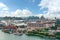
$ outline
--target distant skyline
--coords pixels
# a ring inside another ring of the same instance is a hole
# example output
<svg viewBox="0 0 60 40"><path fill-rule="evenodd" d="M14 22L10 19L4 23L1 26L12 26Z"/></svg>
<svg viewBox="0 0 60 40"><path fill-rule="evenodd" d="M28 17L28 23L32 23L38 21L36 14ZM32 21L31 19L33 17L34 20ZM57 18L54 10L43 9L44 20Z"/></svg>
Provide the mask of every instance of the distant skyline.
<svg viewBox="0 0 60 40"><path fill-rule="evenodd" d="M21 17L34 16L39 16L39 17L43 15L44 16L50 18L56 17L59 18L60 16L60 0L0 0L0 17L8 16L15 17L13 16L17 17Z"/></svg>

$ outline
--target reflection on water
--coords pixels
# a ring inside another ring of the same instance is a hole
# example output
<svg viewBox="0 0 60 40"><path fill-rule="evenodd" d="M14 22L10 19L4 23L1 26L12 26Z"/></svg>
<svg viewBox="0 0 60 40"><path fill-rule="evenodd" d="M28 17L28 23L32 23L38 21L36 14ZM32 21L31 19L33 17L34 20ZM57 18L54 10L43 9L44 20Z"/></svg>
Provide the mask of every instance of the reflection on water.
<svg viewBox="0 0 60 40"><path fill-rule="evenodd" d="M42 38L34 36L26 36L25 34L21 36L17 36L12 34L8 34L3 32L0 30L0 40L59 40L57 39L52 39Z"/></svg>

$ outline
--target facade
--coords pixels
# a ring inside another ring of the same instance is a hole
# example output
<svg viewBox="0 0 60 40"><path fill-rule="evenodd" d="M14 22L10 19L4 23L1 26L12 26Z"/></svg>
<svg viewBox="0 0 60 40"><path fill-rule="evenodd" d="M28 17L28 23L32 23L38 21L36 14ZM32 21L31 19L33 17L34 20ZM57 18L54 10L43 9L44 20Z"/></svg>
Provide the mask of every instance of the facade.
<svg viewBox="0 0 60 40"><path fill-rule="evenodd" d="M0 23L0 29L2 29L5 25L5 23L1 22Z"/></svg>
<svg viewBox="0 0 60 40"><path fill-rule="evenodd" d="M60 30L60 27L57 27L57 30Z"/></svg>
<svg viewBox="0 0 60 40"><path fill-rule="evenodd" d="M16 32L17 28L16 26L12 25L6 25L8 26L4 26L2 30L2 31L7 32L5 31L12 32Z"/></svg>
<svg viewBox="0 0 60 40"><path fill-rule="evenodd" d="M35 28L40 28L38 29L45 28L49 28L53 26L55 26L55 21L53 20L39 20L41 21L32 22L28 22L27 25L28 29L29 27L32 28L30 27Z"/></svg>

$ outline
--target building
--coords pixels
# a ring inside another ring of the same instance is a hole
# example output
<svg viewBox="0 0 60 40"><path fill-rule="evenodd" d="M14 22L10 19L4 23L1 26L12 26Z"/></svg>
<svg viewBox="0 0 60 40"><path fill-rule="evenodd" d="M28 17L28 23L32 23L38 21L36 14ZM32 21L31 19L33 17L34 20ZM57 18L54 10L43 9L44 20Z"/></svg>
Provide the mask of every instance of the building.
<svg viewBox="0 0 60 40"><path fill-rule="evenodd" d="M57 27L57 30L60 30L60 27Z"/></svg>
<svg viewBox="0 0 60 40"><path fill-rule="evenodd" d="M33 22L29 22L27 23L27 27L29 28L33 27L31 28L36 28L40 29L45 28L49 28L55 26L55 20L38 20L40 21Z"/></svg>
<svg viewBox="0 0 60 40"><path fill-rule="evenodd" d="M2 30L2 31L7 32L16 32L17 28L16 26L12 25L6 25L8 26L4 26Z"/></svg>

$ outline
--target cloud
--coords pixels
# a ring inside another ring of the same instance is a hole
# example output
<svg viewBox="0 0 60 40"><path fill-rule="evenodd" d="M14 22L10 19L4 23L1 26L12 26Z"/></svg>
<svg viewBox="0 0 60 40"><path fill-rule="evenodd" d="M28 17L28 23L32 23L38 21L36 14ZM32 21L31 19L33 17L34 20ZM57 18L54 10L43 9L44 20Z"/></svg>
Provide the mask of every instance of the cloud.
<svg viewBox="0 0 60 40"><path fill-rule="evenodd" d="M40 10L44 9L44 8L48 8L48 10L47 13L41 14L41 15L44 15L45 17L49 17L52 18L52 17L58 17L59 18L60 16L59 15L60 15L60 0L41 0L41 2L37 5L41 7ZM40 15L40 14L39 15Z"/></svg>
<svg viewBox="0 0 60 40"><path fill-rule="evenodd" d="M12 11L10 16L21 17L23 17L32 16L32 12L31 11L27 9L23 9L23 10L18 9L14 12L13 13Z"/></svg>
<svg viewBox="0 0 60 40"><path fill-rule="evenodd" d="M0 3L0 11L7 11L8 9L7 5L3 4L4 3Z"/></svg>
<svg viewBox="0 0 60 40"><path fill-rule="evenodd" d="M3 3L0 3L0 17L11 16L12 17L16 16L14 17L25 17L33 15L32 14L32 12L30 10L26 9L20 10L22 9L17 9L17 10L13 12L14 11L10 12L9 13L9 9L8 6Z"/></svg>
<svg viewBox="0 0 60 40"><path fill-rule="evenodd" d="M3 4L5 3L0 3L0 18L2 16L6 16L7 13L8 15L8 10L9 10L7 6L8 5Z"/></svg>

